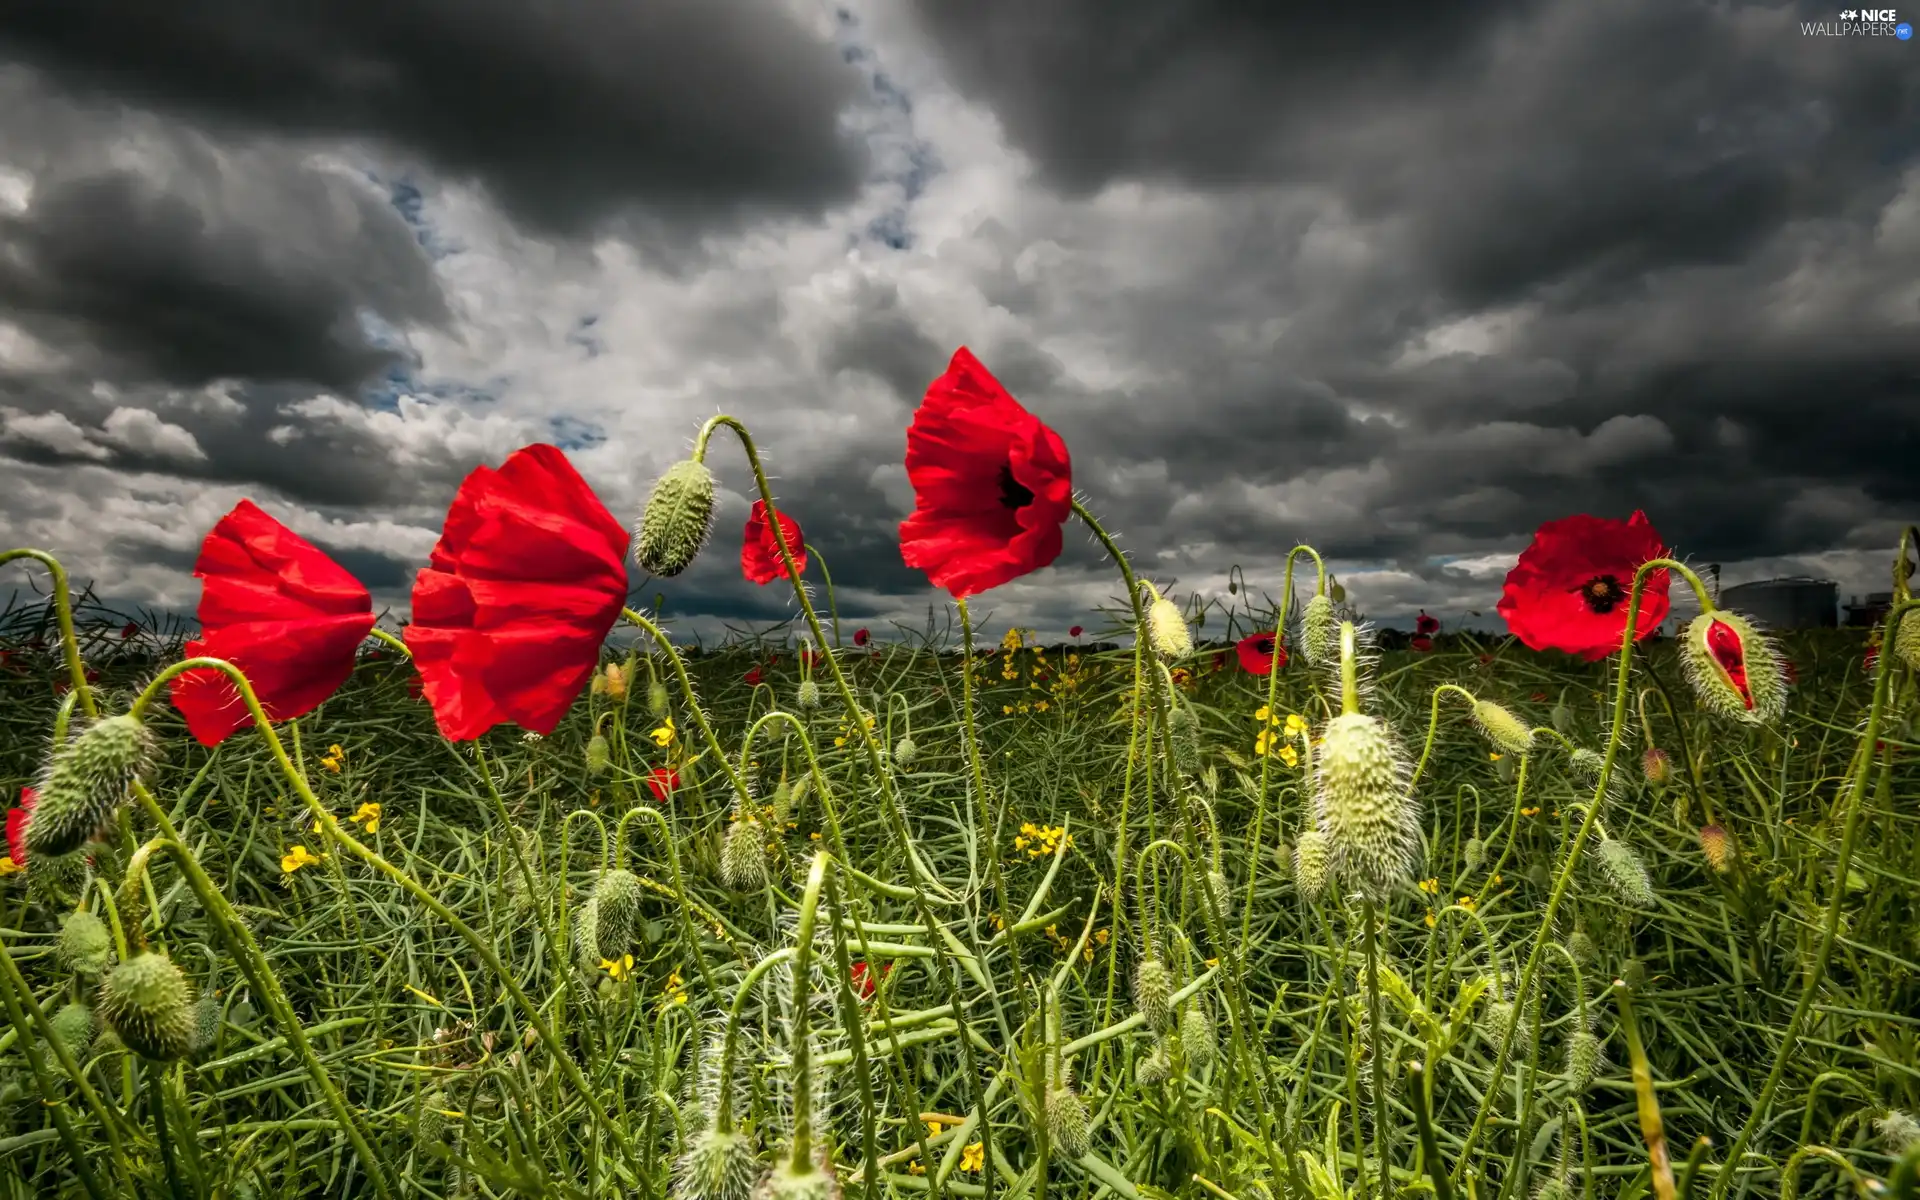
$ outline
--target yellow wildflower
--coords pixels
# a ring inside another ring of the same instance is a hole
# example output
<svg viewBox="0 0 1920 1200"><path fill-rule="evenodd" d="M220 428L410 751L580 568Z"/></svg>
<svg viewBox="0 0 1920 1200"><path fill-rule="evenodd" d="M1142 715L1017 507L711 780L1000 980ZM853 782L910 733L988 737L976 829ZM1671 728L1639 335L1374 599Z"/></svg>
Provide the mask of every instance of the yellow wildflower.
<svg viewBox="0 0 1920 1200"><path fill-rule="evenodd" d="M1438 922L1434 910L1428 909L1424 919L1425 923L1428 928L1434 928Z"/></svg>
<svg viewBox="0 0 1920 1200"><path fill-rule="evenodd" d="M1299 754L1291 745L1282 747L1278 755L1288 767L1297 767L1299 763Z"/></svg>
<svg viewBox="0 0 1920 1200"><path fill-rule="evenodd" d="M634 960L632 954L626 954L617 959L601 959L599 965L616 982L623 980L630 975L634 965Z"/></svg>
<svg viewBox="0 0 1920 1200"><path fill-rule="evenodd" d="M667 996L669 1004L685 1004L688 998L683 986L684 982L679 972L676 970L671 972L663 992Z"/></svg>
<svg viewBox="0 0 1920 1200"><path fill-rule="evenodd" d="M369 834L377 833L382 817L382 805L378 802L366 802L361 805L351 819L356 823L363 825L365 832Z"/></svg>
<svg viewBox="0 0 1920 1200"><path fill-rule="evenodd" d="M910 1161L907 1165L907 1170L910 1175L919 1176L925 1175L926 1169L924 1165L917 1161Z"/></svg>
<svg viewBox="0 0 1920 1200"><path fill-rule="evenodd" d="M943 1132L944 1126L940 1120L936 1119L929 1119L924 1122L928 1131L928 1137L937 1137Z"/></svg>
<svg viewBox="0 0 1920 1200"><path fill-rule="evenodd" d="M0 857L0 878L21 872L25 869L14 861L11 856Z"/></svg>
<svg viewBox="0 0 1920 1200"><path fill-rule="evenodd" d="M1520 811L1521 817L1530 817L1538 815L1541 810L1537 805L1530 807L1523 807Z"/></svg>
<svg viewBox="0 0 1920 1200"><path fill-rule="evenodd" d="M1437 878L1429 878L1419 882L1418 886L1421 891L1431 895L1437 895L1439 891L1439 883Z"/></svg>
<svg viewBox="0 0 1920 1200"><path fill-rule="evenodd" d="M1304 733L1308 729L1307 721L1297 713L1288 714L1285 723L1285 729L1290 734Z"/></svg>
<svg viewBox="0 0 1920 1200"><path fill-rule="evenodd" d="M974 1141L966 1146L963 1150L960 1162L960 1168L970 1173L979 1173L984 1165L984 1144L980 1141Z"/></svg>
<svg viewBox="0 0 1920 1200"><path fill-rule="evenodd" d="M1473 911L1476 906L1474 896L1460 896L1458 902L1459 906L1469 911Z"/></svg>
<svg viewBox="0 0 1920 1200"><path fill-rule="evenodd" d="M663 724L653 730L650 735L655 742L657 746L664 748L672 744L676 736L676 728L672 717L663 718Z"/></svg>
<svg viewBox="0 0 1920 1200"><path fill-rule="evenodd" d="M291 874L301 868L322 861L325 856L312 854L303 844L295 844L282 856L281 863L283 873Z"/></svg>

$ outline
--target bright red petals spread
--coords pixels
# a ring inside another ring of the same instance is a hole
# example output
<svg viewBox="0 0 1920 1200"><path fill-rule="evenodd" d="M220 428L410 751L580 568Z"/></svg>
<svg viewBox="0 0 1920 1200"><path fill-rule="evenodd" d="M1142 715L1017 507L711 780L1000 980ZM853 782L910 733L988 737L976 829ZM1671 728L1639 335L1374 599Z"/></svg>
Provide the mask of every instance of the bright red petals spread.
<svg viewBox="0 0 1920 1200"><path fill-rule="evenodd" d="M1277 645L1273 633L1256 633L1240 640L1236 645L1239 662L1243 670L1250 674L1265 675L1270 673L1277 654L1279 666L1284 667L1289 659L1283 645Z"/></svg>
<svg viewBox="0 0 1920 1200"><path fill-rule="evenodd" d="M1664 544L1643 513L1637 510L1626 522L1579 514L1543 524L1508 576L1498 610L1515 636L1533 650L1560 649L1594 662L1621 648L1632 581L1640 564L1665 555ZM1654 632L1669 613L1669 571L1661 569L1649 573L1642 595L1633 637L1639 641Z"/></svg>
<svg viewBox="0 0 1920 1200"><path fill-rule="evenodd" d="M954 354L947 371L930 385L907 433L906 470L915 493L916 509L899 527L904 563L927 573L931 582L959 598L983 592L1052 563L1062 551L1062 525L1071 511L1071 470L1068 452L1061 438L1018 403L964 346Z"/></svg>
<svg viewBox="0 0 1920 1200"><path fill-rule="evenodd" d="M37 802L37 795L33 788L22 787L20 805L9 810L5 822L5 834L9 857L18 868L27 866L26 831Z"/></svg>
<svg viewBox="0 0 1920 1200"><path fill-rule="evenodd" d="M207 535L194 570L204 585L197 612L203 636L186 644L185 655L218 657L233 663L246 675L270 720L293 720L317 707L344 683L352 671L358 647L371 632L375 619L368 590L344 568L247 499L240 502ZM169 694L195 738L213 747L253 720L236 687L224 673L202 668L174 677Z"/></svg>
<svg viewBox="0 0 1920 1200"><path fill-rule="evenodd" d="M666 802L674 790L680 786L680 778L677 771L663 767L653 767L645 781L657 801Z"/></svg>
<svg viewBox="0 0 1920 1200"><path fill-rule="evenodd" d="M748 580L763 586L786 575L786 571L764 501L756 499L753 503L750 515L745 527L741 559L743 573ZM798 572L804 574L807 562L801 529L796 520L782 511L778 514L780 529Z"/></svg>
<svg viewBox="0 0 1920 1200"><path fill-rule="evenodd" d="M1706 636L1707 649L1730 683L1741 697L1746 709L1753 710L1754 700L1748 681L1743 644L1737 632L1722 621L1714 620L1709 624Z"/></svg>
<svg viewBox="0 0 1920 1200"><path fill-rule="evenodd" d="M595 671L603 640L621 611L629 584L624 560L631 536L603 505L558 448L539 443L514 452L498 470L481 466L468 475L456 495L428 567L418 573L412 595L414 620L405 633L441 732L451 740L471 740L506 720L543 736L551 733Z"/></svg>

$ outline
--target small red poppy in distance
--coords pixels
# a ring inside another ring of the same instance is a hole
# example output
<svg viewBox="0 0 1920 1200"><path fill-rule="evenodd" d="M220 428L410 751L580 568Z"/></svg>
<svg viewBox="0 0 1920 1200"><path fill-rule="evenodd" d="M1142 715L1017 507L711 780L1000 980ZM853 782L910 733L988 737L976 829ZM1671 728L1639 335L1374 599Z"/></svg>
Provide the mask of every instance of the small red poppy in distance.
<svg viewBox="0 0 1920 1200"><path fill-rule="evenodd" d="M1069 629L1069 636L1077 639L1083 635L1083 627L1076 625Z"/></svg>
<svg viewBox="0 0 1920 1200"><path fill-rule="evenodd" d="M853 635L854 644L858 647L864 647L868 645L870 641L871 635L868 629L863 627L855 631Z"/></svg>
<svg viewBox="0 0 1920 1200"><path fill-rule="evenodd" d="M1421 610L1416 619L1415 633L1419 635L1431 636L1439 632L1441 625L1440 621Z"/></svg>
<svg viewBox="0 0 1920 1200"><path fill-rule="evenodd" d="M1236 648L1241 668L1249 674L1266 675L1277 665L1284 668L1289 659L1284 645L1277 644L1272 632L1259 632L1237 641Z"/></svg>
<svg viewBox="0 0 1920 1200"><path fill-rule="evenodd" d="M1432 638L1424 634L1416 634L1410 640L1410 646L1414 651L1422 653L1430 652L1434 646Z"/></svg>
<svg viewBox="0 0 1920 1200"><path fill-rule="evenodd" d="M650 770L646 782L657 801L665 802L674 790L680 786L680 778L677 771L664 767L655 767Z"/></svg>
<svg viewBox="0 0 1920 1200"><path fill-rule="evenodd" d="M1534 650L1559 649L1596 662L1621 647L1633 578L1641 564L1666 554L1663 541L1641 511L1624 521L1577 515L1542 524L1506 579L1498 611L1518 639ZM1650 572L1643 590L1634 636L1637 641L1652 634L1669 613L1669 571L1661 569Z"/></svg>
<svg viewBox="0 0 1920 1200"><path fill-rule="evenodd" d="M412 595L414 620L404 631L441 732L451 740L471 740L506 720L543 736L551 733L596 670L602 642L621 611L628 585L625 558L631 535L612 516L557 447L539 443L516 451L497 470L482 466L468 475L456 494L428 568L418 573Z"/></svg>
<svg viewBox="0 0 1920 1200"><path fill-rule="evenodd" d="M892 963L885 964L877 973L870 970L869 965L864 961L856 961L849 965L849 980L853 990L863 1001L871 999L877 990L877 978L886 978L892 968Z"/></svg>
<svg viewBox="0 0 1920 1200"><path fill-rule="evenodd" d="M16 867L24 868L27 864L26 834L28 825L37 803L37 794L31 787L23 787L20 796L20 804L7 812L5 822L5 833L8 855Z"/></svg>
<svg viewBox="0 0 1920 1200"><path fill-rule="evenodd" d="M270 720L287 721L314 710L350 677L358 648L375 624L369 592L351 573L249 500L243 500L216 524L204 540L194 573L204 584L197 612L203 635L185 644L185 655L217 657L231 662L246 675ZM197 741L214 746L253 721L237 688L225 673L199 668L170 680L170 696Z"/></svg>
<svg viewBox="0 0 1920 1200"><path fill-rule="evenodd" d="M755 665L744 674L743 679L750 685L757 686L762 682L763 676L762 669L759 665Z"/></svg>
<svg viewBox="0 0 1920 1200"><path fill-rule="evenodd" d="M1063 549L1061 526L1071 511L1071 470L1068 452L1061 438L1018 403L964 346L955 353L946 372L930 385L907 433L906 470L915 494L915 511L899 526L903 560L956 597L972 596L1053 563Z"/></svg>
<svg viewBox="0 0 1920 1200"><path fill-rule="evenodd" d="M120 637L122 641L130 640L139 634L139 626L134 622L130 621L124 624L120 632Z"/></svg>
<svg viewBox="0 0 1920 1200"><path fill-rule="evenodd" d="M741 557L743 574L750 581L763 586L787 574L764 500L755 499L745 528ZM778 513L780 529L798 572L804 574L807 564L801 528L795 519L784 512Z"/></svg>

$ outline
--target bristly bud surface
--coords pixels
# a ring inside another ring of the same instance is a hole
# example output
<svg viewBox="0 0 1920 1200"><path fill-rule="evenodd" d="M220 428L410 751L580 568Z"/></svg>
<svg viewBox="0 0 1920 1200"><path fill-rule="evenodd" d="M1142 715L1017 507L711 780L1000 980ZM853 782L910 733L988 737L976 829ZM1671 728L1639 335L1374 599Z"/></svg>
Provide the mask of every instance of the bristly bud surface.
<svg viewBox="0 0 1920 1200"><path fill-rule="evenodd" d="M1671 778L1672 770L1671 758L1665 751L1657 747L1649 747L1642 757L1642 772L1647 781L1657 787L1662 787L1668 783Z"/></svg>
<svg viewBox="0 0 1920 1200"><path fill-rule="evenodd" d="M1300 631L1302 651L1310 665L1317 667L1326 666L1338 661L1337 626L1333 601L1324 594L1316 594L1305 605L1301 615Z"/></svg>
<svg viewBox="0 0 1920 1200"><path fill-rule="evenodd" d="M1473 720L1490 742L1499 749L1508 753L1523 754L1532 748L1534 736L1527 724L1512 712L1502 706L1487 700L1476 700L1472 710Z"/></svg>
<svg viewBox="0 0 1920 1200"><path fill-rule="evenodd" d="M1294 859L1294 877L1296 885L1302 895L1310 899L1317 899L1326 891L1331 876L1331 853L1328 836L1316 829L1309 829L1301 833L1296 844Z"/></svg>
<svg viewBox="0 0 1920 1200"><path fill-rule="evenodd" d="M1690 622L1682 637L1684 671L1703 707L1716 714L1748 724L1767 724L1777 720L1785 712L1787 684L1781 660L1773 645L1745 617L1727 610L1702 613Z"/></svg>
<svg viewBox="0 0 1920 1200"><path fill-rule="evenodd" d="M632 946L643 888L637 876L625 869L615 868L603 873L595 885L589 902L595 913L594 945L600 958L614 959L625 953Z"/></svg>
<svg viewBox="0 0 1920 1200"><path fill-rule="evenodd" d="M1703 855L1711 868L1717 873L1724 874L1732 869L1735 855L1732 836L1723 826L1711 824L1699 828L1698 837Z"/></svg>
<svg viewBox="0 0 1920 1200"><path fill-rule="evenodd" d="M764 1170L747 1137L736 1131L722 1132L709 1127L694 1136L676 1164L671 1196L676 1200L749 1200L755 1181Z"/></svg>
<svg viewBox="0 0 1920 1200"><path fill-rule="evenodd" d="M39 800L26 829L26 846L30 859L66 855L80 848L114 817L127 799L132 783L145 777L152 765L153 739L143 723L128 714L97 720L78 736L55 750L38 789Z"/></svg>
<svg viewBox="0 0 1920 1200"><path fill-rule="evenodd" d="M912 769L918 754L918 747L910 734L904 734L897 740L893 753L893 762L896 768L903 771Z"/></svg>
<svg viewBox="0 0 1920 1200"><path fill-rule="evenodd" d="M1191 635L1183 613L1173 601L1164 596L1156 596L1147 613L1148 632L1151 646L1160 657L1171 661L1190 656L1193 651Z"/></svg>
<svg viewBox="0 0 1920 1200"><path fill-rule="evenodd" d="M1165 1031L1171 1028L1171 999L1174 989L1172 975L1166 964L1156 957L1142 958L1136 969L1134 992L1137 1010L1154 1031Z"/></svg>
<svg viewBox="0 0 1920 1200"><path fill-rule="evenodd" d="M669 691L663 682L657 680L650 683L648 690L648 704L650 713L657 719L664 719L669 715L670 707Z"/></svg>
<svg viewBox="0 0 1920 1200"><path fill-rule="evenodd" d="M817 682L811 679L806 679L799 685L796 697L796 705L803 710L810 710L820 707L820 688Z"/></svg>
<svg viewBox="0 0 1920 1200"><path fill-rule="evenodd" d="M104 921L91 911L83 909L69 914L63 921L61 931L55 945L56 961L65 969L77 975L90 978L99 976L114 959L114 945L110 932Z"/></svg>
<svg viewBox="0 0 1920 1200"><path fill-rule="evenodd" d="M664 577L677 576L689 566L707 540L712 528L715 487L714 475L703 463L689 458L671 466L657 482L645 506L636 537L634 552L636 562L650 573Z"/></svg>
<svg viewBox="0 0 1920 1200"><path fill-rule="evenodd" d="M1318 830L1326 836L1333 870L1344 886L1351 886L1374 900L1384 900L1410 879L1419 846L1418 805L1407 794L1405 765L1393 735L1379 719L1363 713L1344 713L1328 721L1316 761L1315 817Z"/></svg>
<svg viewBox="0 0 1920 1200"><path fill-rule="evenodd" d="M725 835L720 856L720 870L723 881L730 887L742 890L756 890L766 886L768 879L764 833L759 821L750 817L733 822Z"/></svg>
<svg viewBox="0 0 1920 1200"><path fill-rule="evenodd" d="M1071 1086L1062 1082L1048 1086L1045 1098L1045 1114L1048 1135L1054 1151L1065 1158L1079 1160L1091 1151L1090 1120L1084 1104Z"/></svg>
<svg viewBox="0 0 1920 1200"><path fill-rule="evenodd" d="M1206 1068L1214 1063L1217 1051L1213 1023L1203 1004L1197 998L1187 1004L1181 1018L1179 1034L1182 1048L1187 1064L1197 1070Z"/></svg>
<svg viewBox="0 0 1920 1200"><path fill-rule="evenodd" d="M1650 879L1642 862L1630 847L1614 839L1607 838L1600 841L1596 852L1602 875L1609 887L1622 902L1634 907L1651 908L1657 906L1657 897Z"/></svg>
<svg viewBox="0 0 1920 1200"><path fill-rule="evenodd" d="M607 770L610 760L610 749L608 740L603 734L595 733L588 741L585 752L585 761L589 773L598 777Z"/></svg>
<svg viewBox="0 0 1920 1200"><path fill-rule="evenodd" d="M100 986L98 1014L128 1048L148 1059L167 1062L183 1057L191 1047L195 1027L191 1011L192 992L183 972L162 953L146 952L130 958L108 973Z"/></svg>
<svg viewBox="0 0 1920 1200"><path fill-rule="evenodd" d="M1165 1039L1157 1037L1150 1052L1136 1061L1135 1074L1136 1082L1142 1087L1151 1087L1166 1083L1172 1077L1172 1064L1171 1055Z"/></svg>
<svg viewBox="0 0 1920 1200"><path fill-rule="evenodd" d="M1605 1065L1603 1044L1598 1035L1587 1029L1577 1029L1569 1036L1566 1047L1566 1070L1573 1092L1577 1094L1585 1092Z"/></svg>

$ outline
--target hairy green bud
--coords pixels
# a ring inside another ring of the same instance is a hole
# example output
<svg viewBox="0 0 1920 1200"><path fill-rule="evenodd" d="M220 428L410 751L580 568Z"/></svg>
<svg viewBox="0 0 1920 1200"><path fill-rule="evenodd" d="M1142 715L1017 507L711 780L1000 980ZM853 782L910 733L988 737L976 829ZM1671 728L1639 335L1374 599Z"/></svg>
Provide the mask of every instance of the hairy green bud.
<svg viewBox="0 0 1920 1200"><path fill-rule="evenodd" d="M1582 747L1572 750L1569 756L1569 765L1575 774L1588 781L1597 781L1605 761L1601 753Z"/></svg>
<svg viewBox="0 0 1920 1200"><path fill-rule="evenodd" d="M1584 963L1593 961L1596 954L1596 948L1589 934L1582 928L1576 928L1569 938L1567 944L1569 952L1579 961Z"/></svg>
<svg viewBox="0 0 1920 1200"><path fill-rule="evenodd" d="M1477 871L1485 861L1485 842L1477 835L1469 838L1464 845L1462 850L1464 864L1469 871Z"/></svg>
<svg viewBox="0 0 1920 1200"><path fill-rule="evenodd" d="M1569 1036L1566 1046L1566 1073L1575 1094L1584 1093L1605 1066L1603 1043L1597 1034L1585 1029L1578 1029Z"/></svg>
<svg viewBox="0 0 1920 1200"><path fill-rule="evenodd" d="M1135 970L1134 993L1137 1011L1141 1014L1150 1028L1156 1031L1165 1031L1171 1027L1171 999L1174 989L1171 971L1159 958L1150 956L1142 959Z"/></svg>
<svg viewBox="0 0 1920 1200"><path fill-rule="evenodd" d="M675 1200L749 1200L756 1180L764 1170L747 1136L735 1131L722 1131L708 1127L692 1137L685 1151L675 1164L672 1195Z"/></svg>
<svg viewBox="0 0 1920 1200"><path fill-rule="evenodd" d="M1047 1087L1044 1106L1048 1136L1053 1150L1063 1158L1078 1160L1091 1151L1091 1133L1090 1120L1083 1102L1069 1083L1062 1082Z"/></svg>
<svg viewBox="0 0 1920 1200"><path fill-rule="evenodd" d="M1147 613L1149 642L1156 653L1166 660L1177 660L1193 654L1193 647L1190 632L1183 613L1173 601L1164 596L1156 596Z"/></svg>
<svg viewBox="0 0 1920 1200"><path fill-rule="evenodd" d="M1218 870L1212 870L1205 873L1205 882L1220 918L1224 920L1231 914L1233 906L1233 898L1229 883L1224 873Z"/></svg>
<svg viewBox="0 0 1920 1200"><path fill-rule="evenodd" d="M670 713L670 694L664 682L655 680L650 683L648 690L648 704L650 713L657 719L665 719Z"/></svg>
<svg viewBox="0 0 1920 1200"><path fill-rule="evenodd" d="M1172 1062L1169 1049L1164 1038L1156 1038L1150 1053L1136 1061L1135 1072L1136 1083L1144 1087L1157 1086L1168 1081L1172 1075Z"/></svg>
<svg viewBox="0 0 1920 1200"><path fill-rule="evenodd" d="M1200 762L1198 723L1196 716L1188 706L1176 700L1169 717L1168 730L1172 753L1172 764L1179 777L1190 777L1198 773Z"/></svg>
<svg viewBox="0 0 1920 1200"><path fill-rule="evenodd" d="M128 1048L150 1060L169 1061L183 1057L190 1049L195 1026L191 1012L192 991L182 971L162 953L144 952L124 961L109 972L100 986L98 1014Z"/></svg>
<svg viewBox="0 0 1920 1200"><path fill-rule="evenodd" d="M1204 1069L1212 1064L1216 1057L1216 1045L1213 1023L1203 1004L1197 998L1187 1005L1181 1017L1179 1032L1180 1041L1186 1061L1191 1068Z"/></svg>
<svg viewBox="0 0 1920 1200"><path fill-rule="evenodd" d="M444 1092L436 1088L428 1092L422 1099L414 1130L416 1146L438 1145L444 1141L447 1133L448 1119L444 1111L448 1106L448 1098Z"/></svg>
<svg viewBox="0 0 1920 1200"><path fill-rule="evenodd" d="M1333 601L1324 594L1317 594L1308 601L1302 612L1300 626L1301 648L1308 663L1316 668L1332 664L1338 660L1338 644Z"/></svg>
<svg viewBox="0 0 1920 1200"><path fill-rule="evenodd" d="M803 710L811 710L819 707L821 700L820 688L817 682L811 679L801 681L797 691L796 700L797 707Z"/></svg>
<svg viewBox="0 0 1920 1200"><path fill-rule="evenodd" d="M200 1055L213 1048L218 1038L223 1020L221 1003L212 994L203 994L194 1004L190 1013L193 1029L189 1050L190 1055Z"/></svg>
<svg viewBox="0 0 1920 1200"><path fill-rule="evenodd" d="M1920 609L1904 615L1896 629L1893 640L1894 653L1913 671L1920 672Z"/></svg>
<svg viewBox="0 0 1920 1200"><path fill-rule="evenodd" d="M759 821L750 816L733 823L725 835L720 856L720 872L722 880L730 887L743 890L753 890L765 887L768 881L764 834Z"/></svg>
<svg viewBox="0 0 1920 1200"><path fill-rule="evenodd" d="M26 844L29 862L42 857L51 858L75 852L112 819L126 801L132 784L152 768L153 739L143 723L128 714L100 719L54 752L38 789L39 801L27 825Z"/></svg>
<svg viewBox="0 0 1920 1200"><path fill-rule="evenodd" d="M1508 753L1523 754L1532 749L1534 734L1528 725L1511 711L1491 701L1477 699L1472 710L1472 718L1485 737L1499 749Z"/></svg>
<svg viewBox="0 0 1920 1200"><path fill-rule="evenodd" d="M1316 899L1326 892L1331 876L1331 851L1328 836L1315 828L1301 832L1296 845L1294 861L1294 880L1301 894L1310 899Z"/></svg>
<svg viewBox="0 0 1920 1200"><path fill-rule="evenodd" d="M56 960L63 969L84 977L98 977L114 958L114 944L108 927L101 918L89 910L82 909L69 914L63 919L61 931L55 945Z"/></svg>
<svg viewBox="0 0 1920 1200"><path fill-rule="evenodd" d="M1760 725L1774 722L1785 712L1787 685L1782 661L1771 643L1746 618L1729 611L1710 611L1693 618L1682 635L1684 671L1703 707L1716 714L1748 724Z"/></svg>
<svg viewBox="0 0 1920 1200"><path fill-rule="evenodd" d="M591 903L596 912L596 945L599 958L614 959L627 952L633 942L643 888L637 876L625 869L616 868L604 871L593 888Z"/></svg>
<svg viewBox="0 0 1920 1200"><path fill-rule="evenodd" d="M1533 1194L1533 1200L1575 1200L1576 1193L1570 1181L1564 1174L1556 1174L1546 1177Z"/></svg>
<svg viewBox="0 0 1920 1200"><path fill-rule="evenodd" d="M1343 883L1381 901L1410 879L1420 836L1418 806L1407 793L1405 764L1395 739L1379 719L1362 713L1346 713L1329 720L1315 764L1316 784L1314 804L1317 829L1327 837L1333 870Z"/></svg>
<svg viewBox="0 0 1920 1200"><path fill-rule="evenodd" d="M912 769L918 755L918 747L910 734L904 734L897 740L893 753L893 761L896 768L903 771Z"/></svg>
<svg viewBox="0 0 1920 1200"><path fill-rule="evenodd" d="M634 551L636 562L653 575L675 577L690 565L711 533L716 482L710 470L701 462L688 458L671 466L656 483L646 503L637 533Z"/></svg>
<svg viewBox="0 0 1920 1200"><path fill-rule="evenodd" d="M92 1009L82 1001L70 1001L55 1012L49 1019L53 1034L69 1053L78 1056L84 1053L93 1040L96 1030L96 1020Z"/></svg>
<svg viewBox="0 0 1920 1200"><path fill-rule="evenodd" d="M610 748L608 740L603 734L595 733L588 741L585 751L585 761L588 772L594 776L600 776L607 770L610 762Z"/></svg>
<svg viewBox="0 0 1920 1200"><path fill-rule="evenodd" d="M1636 958L1628 960L1623 966L1621 978L1631 989L1637 991L1643 988L1649 979L1648 970L1644 961Z"/></svg>
<svg viewBox="0 0 1920 1200"><path fill-rule="evenodd" d="M1651 908L1657 906L1657 899L1652 883L1641 861L1631 848L1623 843L1609 838L1600 840L1596 853L1603 877L1609 887L1622 902L1634 907Z"/></svg>
<svg viewBox="0 0 1920 1200"><path fill-rule="evenodd" d="M824 1163L817 1163L797 1172L786 1159L782 1158L761 1181L754 1194L755 1200L839 1200L841 1191L836 1173Z"/></svg>

